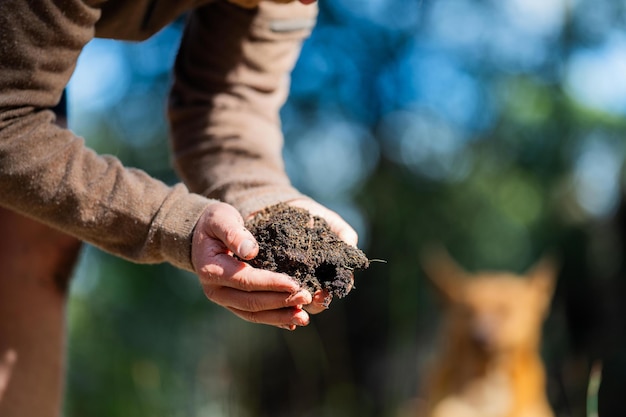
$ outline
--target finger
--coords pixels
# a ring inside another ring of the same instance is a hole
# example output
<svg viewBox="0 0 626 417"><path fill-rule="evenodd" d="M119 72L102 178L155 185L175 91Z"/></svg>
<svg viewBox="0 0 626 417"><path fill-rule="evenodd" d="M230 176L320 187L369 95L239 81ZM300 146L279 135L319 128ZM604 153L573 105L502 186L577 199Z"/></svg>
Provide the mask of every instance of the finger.
<svg viewBox="0 0 626 417"><path fill-rule="evenodd" d="M235 309L237 308L227 308L233 313L243 319L250 322L270 325L291 330L296 328L292 326L307 326L310 321L309 315L304 310L291 307L287 308L267 311L255 312L251 312Z"/></svg>
<svg viewBox="0 0 626 417"><path fill-rule="evenodd" d="M290 307L299 307L312 302L312 295L306 290L301 290L292 294L286 293L257 291L252 293L238 290L227 287L208 286L204 288L205 293L210 300L221 306L249 312L257 312L273 310Z"/></svg>
<svg viewBox="0 0 626 417"><path fill-rule="evenodd" d="M233 207L227 204L221 203L216 203L208 213L205 221L209 237L215 238L222 242L227 248L238 256L243 259L253 259L258 253L258 245L252 233L245 228L243 219L238 211Z"/></svg>
<svg viewBox="0 0 626 417"><path fill-rule="evenodd" d="M247 264L238 260L227 254L219 254L212 257L210 262L205 262L201 268L197 271L200 281L203 285L211 285L224 286L247 292L260 291L278 292L291 294L296 292L300 289L300 285L292 278L285 274L275 272L258 268L254 268Z"/></svg>
<svg viewBox="0 0 626 417"><path fill-rule="evenodd" d="M328 309L332 300L332 297L327 290L317 290L313 296L311 303L304 306L304 308L308 313L313 314L318 314Z"/></svg>

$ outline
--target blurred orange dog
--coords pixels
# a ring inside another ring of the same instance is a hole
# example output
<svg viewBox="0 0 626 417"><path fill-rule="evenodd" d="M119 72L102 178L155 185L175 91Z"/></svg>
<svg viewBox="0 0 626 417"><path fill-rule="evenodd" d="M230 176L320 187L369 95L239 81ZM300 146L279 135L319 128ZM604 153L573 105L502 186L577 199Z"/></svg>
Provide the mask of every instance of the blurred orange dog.
<svg viewBox="0 0 626 417"><path fill-rule="evenodd" d="M439 356L424 386L426 396L424 415L430 417L554 417L546 393L546 375L539 351L541 338L542 324L548 312L555 284L556 266L552 260L546 258L540 261L523 276L502 272L483 272L471 275L463 271L444 251L438 250L423 258L424 271L441 294L444 301L446 322L443 330Z"/></svg>

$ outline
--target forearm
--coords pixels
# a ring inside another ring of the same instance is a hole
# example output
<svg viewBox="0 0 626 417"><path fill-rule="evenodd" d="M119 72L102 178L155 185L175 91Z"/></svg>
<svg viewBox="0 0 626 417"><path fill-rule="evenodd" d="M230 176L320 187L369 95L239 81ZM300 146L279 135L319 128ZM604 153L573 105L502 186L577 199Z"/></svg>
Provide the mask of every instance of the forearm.
<svg viewBox="0 0 626 417"><path fill-rule="evenodd" d="M190 194L183 185L172 188L150 177L142 171L125 168L116 158L98 155L84 147L83 141L67 131L52 125L53 115L47 111L32 111L3 125L0 131L0 204L64 231L112 253L137 262L155 263L165 261L190 270L190 239L193 226L208 203L206 199Z"/></svg>
<svg viewBox="0 0 626 417"><path fill-rule="evenodd" d="M263 3L258 10L245 10L224 2L215 2L195 12L188 23L176 64L176 75L170 106L173 146L178 172L192 190L234 204L244 216L271 204L300 197L300 193L292 187L285 173L282 158L283 139L278 113L286 98L289 86L289 75L299 54L302 41L311 32L316 12L315 7L294 3L286 5Z"/></svg>

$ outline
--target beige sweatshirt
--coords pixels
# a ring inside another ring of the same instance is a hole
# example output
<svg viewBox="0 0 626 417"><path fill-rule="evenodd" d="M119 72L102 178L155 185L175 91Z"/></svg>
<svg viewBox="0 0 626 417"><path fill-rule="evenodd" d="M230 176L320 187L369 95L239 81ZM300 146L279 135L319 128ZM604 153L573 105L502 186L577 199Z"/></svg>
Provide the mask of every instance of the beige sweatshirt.
<svg viewBox="0 0 626 417"><path fill-rule="evenodd" d="M281 159L282 140L278 112L286 97L289 74L297 58L302 40L310 33L316 13L315 7L297 3L279 4L263 2L256 8L248 9L220 0L2 0L0 16L0 204L71 234L104 250L136 262L149 263L169 262L181 268L193 270L190 259L191 237L196 221L213 197L234 204L244 216L267 205L301 196L289 183ZM113 156L98 155L86 147L83 140L68 130L55 126L51 108L58 102L84 45L95 36L129 40L141 40L149 37L181 14L189 11L188 22L177 60L170 109L172 144L177 170L194 194L182 183L171 188L139 170L125 167Z"/></svg>

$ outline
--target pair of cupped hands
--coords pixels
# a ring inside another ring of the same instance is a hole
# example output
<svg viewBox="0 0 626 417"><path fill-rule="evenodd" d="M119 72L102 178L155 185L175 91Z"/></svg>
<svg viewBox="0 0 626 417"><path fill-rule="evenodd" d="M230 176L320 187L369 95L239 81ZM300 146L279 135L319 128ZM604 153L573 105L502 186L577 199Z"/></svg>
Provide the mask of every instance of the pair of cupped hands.
<svg viewBox="0 0 626 417"><path fill-rule="evenodd" d="M318 291L314 294L301 287L297 281L285 274L255 268L237 259L233 255L245 260L253 259L258 253L259 247L254 237L244 226L244 220L235 208L225 203L218 202L208 206L196 225L192 241L192 263L205 293L209 300L226 308L239 317L250 322L266 324L289 330L295 330L297 326L305 326L309 324L309 314L316 314L326 309L328 305L328 294L324 291ZM348 244L357 246L357 234L338 214L307 198L290 201L290 205L308 210L312 215L324 218L335 233Z"/></svg>

